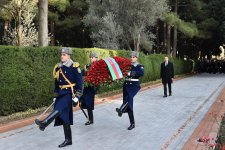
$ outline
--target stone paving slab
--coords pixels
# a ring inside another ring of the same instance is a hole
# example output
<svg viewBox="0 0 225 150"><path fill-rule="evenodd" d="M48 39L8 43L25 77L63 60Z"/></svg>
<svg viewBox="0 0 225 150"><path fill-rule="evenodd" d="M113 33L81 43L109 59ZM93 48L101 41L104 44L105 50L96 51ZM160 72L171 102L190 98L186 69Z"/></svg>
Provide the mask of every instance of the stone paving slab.
<svg viewBox="0 0 225 150"><path fill-rule="evenodd" d="M225 88L223 88L223 89L219 96L218 96L216 100L210 108L207 113L201 121L197 128L195 130L189 138L182 149L183 150L200 150L209 149L205 144L201 142L197 142L200 138L205 137L209 137L210 139L214 138L214 140L210 140L210 144L215 144L215 141L220 128L219 121L221 121L220 116L221 114L222 116L225 112L225 100L224 102L225 96ZM216 116L211 115L212 113L216 115L219 118L215 119L214 117Z"/></svg>
<svg viewBox="0 0 225 150"><path fill-rule="evenodd" d="M141 92L135 97L134 109L134 113L136 121L136 128L131 131L126 130L129 125L127 113L121 119L116 115L115 108L120 106L122 102L122 98L101 104L95 107L94 114L95 124L91 126L83 126L86 120L81 111L75 112L74 115L74 124L72 127L73 141L73 145L63 149L68 150L133 150L154 150L163 149L180 150L198 125L225 85L225 78L224 74L218 74L214 75L206 74L201 74L174 82L173 87L173 97L162 98L163 90L163 86ZM53 150L58 149L57 147L64 139L62 127L52 127L52 124L43 133L33 125L0 134L0 149L9 150L41 150Z"/></svg>

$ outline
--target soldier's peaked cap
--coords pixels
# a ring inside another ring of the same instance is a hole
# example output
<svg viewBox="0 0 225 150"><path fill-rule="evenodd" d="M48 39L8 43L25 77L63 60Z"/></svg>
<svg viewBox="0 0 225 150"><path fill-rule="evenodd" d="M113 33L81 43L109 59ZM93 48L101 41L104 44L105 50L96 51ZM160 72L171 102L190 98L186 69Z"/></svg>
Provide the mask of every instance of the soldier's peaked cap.
<svg viewBox="0 0 225 150"><path fill-rule="evenodd" d="M61 49L61 53L65 53L69 55L73 54L72 53L72 48L68 47L62 47Z"/></svg>
<svg viewBox="0 0 225 150"><path fill-rule="evenodd" d="M132 51L130 55L131 58L133 56L138 58L139 56L139 52L135 51Z"/></svg>
<svg viewBox="0 0 225 150"><path fill-rule="evenodd" d="M90 54L90 58L94 58L92 57L98 58L98 54L95 52L91 52Z"/></svg>

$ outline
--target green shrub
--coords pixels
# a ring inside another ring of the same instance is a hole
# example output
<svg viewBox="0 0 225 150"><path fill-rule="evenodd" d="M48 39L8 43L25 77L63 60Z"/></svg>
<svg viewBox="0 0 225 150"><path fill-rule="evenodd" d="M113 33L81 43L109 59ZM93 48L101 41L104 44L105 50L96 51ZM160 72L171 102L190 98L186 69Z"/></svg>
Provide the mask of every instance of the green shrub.
<svg viewBox="0 0 225 150"><path fill-rule="evenodd" d="M59 47L33 48L28 47L22 48L15 47L9 46L0 46L0 60L1 64L0 75L0 116L8 115L13 113L41 107L49 105L52 101L53 93L53 82L52 71L54 66L59 60ZM159 79L160 75L160 66L164 56L162 55L151 55L147 56L141 53L140 57L140 61L145 67L145 76L140 80L143 82L147 82ZM119 55L117 56L129 57L129 51L115 50L106 50L95 48L88 48L84 49L78 48L74 48L73 60L79 62L82 69L85 64L89 63L89 55L90 51L96 51L100 56L102 58ZM192 63L186 61L175 59L171 59L174 63L175 71L176 74L181 74L190 72L192 69ZM104 92L113 90L118 89L122 87L122 82L118 82L114 84L109 86L100 87L99 92Z"/></svg>
<svg viewBox="0 0 225 150"><path fill-rule="evenodd" d="M221 123L218 135L218 140L217 141L218 147L215 148L215 150L221 150L223 146L224 148L225 146L225 117L224 117L223 118ZM223 116L225 115L225 114L223 115Z"/></svg>

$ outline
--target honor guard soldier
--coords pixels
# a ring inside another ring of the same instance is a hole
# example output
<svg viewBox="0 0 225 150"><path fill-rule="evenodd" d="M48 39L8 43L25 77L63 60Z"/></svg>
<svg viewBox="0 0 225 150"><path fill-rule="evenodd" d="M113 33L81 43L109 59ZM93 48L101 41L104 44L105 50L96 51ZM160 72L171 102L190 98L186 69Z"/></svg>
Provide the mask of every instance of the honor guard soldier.
<svg viewBox="0 0 225 150"><path fill-rule="evenodd" d="M86 86L88 87L84 87L83 94L81 98L81 107L85 109L87 109L88 115L88 121L84 124L86 125L90 125L94 123L93 114L94 106L94 102L96 91L96 87L92 86ZM90 55L90 60L91 64L88 64L84 66L83 75L84 76L86 76L88 72L91 65L98 60L98 54L94 52L91 52Z"/></svg>
<svg viewBox="0 0 225 150"><path fill-rule="evenodd" d="M35 122L39 127L39 128L42 132L55 118L55 125L53 126L58 126L63 125L64 130L65 140L62 144L59 145L59 147L64 147L68 145L72 145L72 136L71 129L70 125L73 125L73 111L72 107L77 105L78 101L82 95L83 83L81 70L80 70L78 62L73 62L71 59L72 49L70 48L66 48L66 47L61 49L61 62L55 65L53 72L53 75L55 79L55 98L53 99L54 103L54 109L53 111L48 117L41 121L37 119L36 118Z"/></svg>
<svg viewBox="0 0 225 150"><path fill-rule="evenodd" d="M144 66L138 63L139 52L132 52L130 56L131 62L132 64L130 72L128 72L128 75L125 80L123 87L123 103L120 108L116 108L116 110L118 114L119 117L121 117L123 113L127 112L129 117L130 123L130 127L129 125L128 130L133 130L131 129L135 128L135 123L133 109L133 99L134 97L138 92L141 89L139 81L139 77L140 77L144 75Z"/></svg>

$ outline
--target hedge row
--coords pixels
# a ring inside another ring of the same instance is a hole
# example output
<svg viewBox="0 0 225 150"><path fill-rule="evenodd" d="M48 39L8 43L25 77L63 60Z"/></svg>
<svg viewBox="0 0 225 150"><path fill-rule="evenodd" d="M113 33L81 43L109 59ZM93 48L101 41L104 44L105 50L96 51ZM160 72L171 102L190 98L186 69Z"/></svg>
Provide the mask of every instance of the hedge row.
<svg viewBox="0 0 225 150"><path fill-rule="evenodd" d="M52 102L53 90L53 85L52 70L54 66L59 60L59 47L33 48L21 48L9 46L0 46L0 60L1 64L0 75L0 116L8 115L16 112L23 111L29 109L33 109L48 105ZM140 61L145 67L145 76L140 80L143 82L147 82L159 79L160 69L160 65L163 60L164 55L151 55L147 56L141 53L140 57ZM90 51L95 51L99 54L101 58L118 55L118 56L129 57L129 52L120 50L117 51L113 50L106 50L94 48L83 49L79 48L74 48L73 60L79 62L82 69L85 64L89 63L89 55ZM186 61L170 58L174 63L175 70L175 74L181 74L191 72L192 68L192 63ZM104 88L104 92L105 91L122 87L120 82L106 88L102 86L99 91L103 91L102 88Z"/></svg>
<svg viewBox="0 0 225 150"><path fill-rule="evenodd" d="M214 149L216 150L222 150L220 149L225 148L225 117L224 117L223 117L220 127L220 129L218 135L217 144L219 146ZM223 115L224 116L225 116L225 114Z"/></svg>

